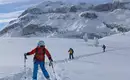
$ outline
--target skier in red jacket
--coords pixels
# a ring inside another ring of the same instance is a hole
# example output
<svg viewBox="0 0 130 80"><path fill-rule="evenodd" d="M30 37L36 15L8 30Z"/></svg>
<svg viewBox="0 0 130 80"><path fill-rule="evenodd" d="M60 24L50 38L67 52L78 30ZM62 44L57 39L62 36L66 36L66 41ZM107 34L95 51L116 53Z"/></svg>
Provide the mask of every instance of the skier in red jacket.
<svg viewBox="0 0 130 80"><path fill-rule="evenodd" d="M39 41L38 44L39 45L30 52L24 54L25 56L35 54L34 57L34 63L33 76L33 80L37 80L38 66L39 64L40 66L40 67L43 73L47 80L50 80L50 77L46 69L45 68L44 63L45 65L45 53L50 61L50 64L51 66L53 61L51 56L49 52L45 47L45 45L44 41Z"/></svg>

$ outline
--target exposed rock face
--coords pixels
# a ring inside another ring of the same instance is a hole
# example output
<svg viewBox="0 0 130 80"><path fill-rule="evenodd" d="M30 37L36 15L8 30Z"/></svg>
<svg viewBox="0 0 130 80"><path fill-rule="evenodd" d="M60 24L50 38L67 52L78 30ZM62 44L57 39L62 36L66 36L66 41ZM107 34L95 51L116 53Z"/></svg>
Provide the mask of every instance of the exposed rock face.
<svg viewBox="0 0 130 80"><path fill-rule="evenodd" d="M92 19L96 19L98 16L94 13L84 12L86 13L82 13L81 16L82 17Z"/></svg>
<svg viewBox="0 0 130 80"><path fill-rule="evenodd" d="M50 26L45 25L47 26L40 26L32 24L31 24L26 27L22 29L22 36L24 36L32 34L36 34L36 32L43 33L49 33L54 32L59 30L57 28L53 28Z"/></svg>
<svg viewBox="0 0 130 80"><path fill-rule="evenodd" d="M119 2L115 2L113 3L109 3L98 5L93 8L93 10L101 12L99 11L112 11L116 9L129 9L124 5L130 4L129 2L121 2L123 3Z"/></svg>

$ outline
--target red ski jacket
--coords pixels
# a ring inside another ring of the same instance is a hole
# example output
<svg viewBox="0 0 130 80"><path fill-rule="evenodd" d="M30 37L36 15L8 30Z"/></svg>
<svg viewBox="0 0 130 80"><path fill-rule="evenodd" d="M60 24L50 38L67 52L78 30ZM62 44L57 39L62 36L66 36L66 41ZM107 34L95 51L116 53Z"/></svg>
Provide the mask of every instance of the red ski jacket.
<svg viewBox="0 0 130 80"><path fill-rule="evenodd" d="M45 53L50 61L51 60L52 60L51 56L48 50L44 47L36 47L36 48L32 50L32 51L27 53L27 55L29 55L36 54L34 56L34 60L43 61L45 61Z"/></svg>

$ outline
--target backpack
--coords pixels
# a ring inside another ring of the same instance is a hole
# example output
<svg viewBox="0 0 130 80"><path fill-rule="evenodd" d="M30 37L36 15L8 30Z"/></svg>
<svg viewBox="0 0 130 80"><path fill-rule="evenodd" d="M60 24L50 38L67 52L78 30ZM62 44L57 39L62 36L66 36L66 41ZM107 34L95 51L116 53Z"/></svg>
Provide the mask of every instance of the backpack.
<svg viewBox="0 0 130 80"><path fill-rule="evenodd" d="M104 44L103 46L104 50L106 47Z"/></svg>
<svg viewBox="0 0 130 80"><path fill-rule="evenodd" d="M36 48L35 57L33 58L40 61L44 61L45 49L44 47L42 51L44 52L43 53L39 53L38 50L38 48Z"/></svg>
<svg viewBox="0 0 130 80"><path fill-rule="evenodd" d="M70 49L70 54L73 54L74 53L73 49Z"/></svg>

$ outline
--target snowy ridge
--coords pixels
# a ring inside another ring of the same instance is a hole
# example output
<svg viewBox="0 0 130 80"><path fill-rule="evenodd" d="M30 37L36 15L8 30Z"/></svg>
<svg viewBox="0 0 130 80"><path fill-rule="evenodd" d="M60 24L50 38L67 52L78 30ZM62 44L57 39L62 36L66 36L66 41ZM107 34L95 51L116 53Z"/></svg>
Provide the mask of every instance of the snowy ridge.
<svg viewBox="0 0 130 80"><path fill-rule="evenodd" d="M114 1L125 2L130 2L130 0L112 0Z"/></svg>

